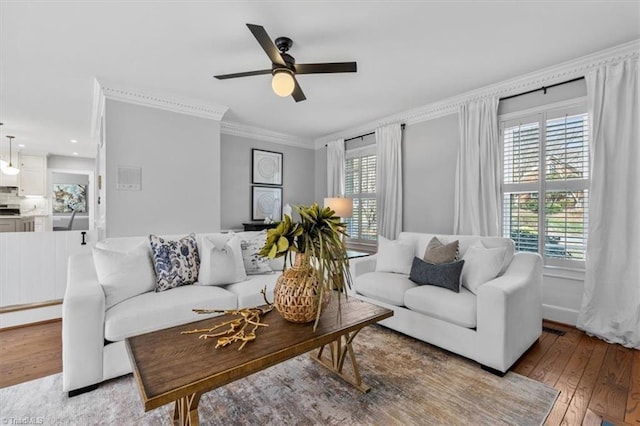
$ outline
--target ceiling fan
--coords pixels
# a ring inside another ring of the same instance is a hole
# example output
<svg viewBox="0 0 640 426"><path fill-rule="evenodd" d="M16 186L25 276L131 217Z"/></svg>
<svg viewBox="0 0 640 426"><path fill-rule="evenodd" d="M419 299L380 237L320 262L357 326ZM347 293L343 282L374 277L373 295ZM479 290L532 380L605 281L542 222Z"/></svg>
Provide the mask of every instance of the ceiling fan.
<svg viewBox="0 0 640 426"><path fill-rule="evenodd" d="M269 69L213 76L219 80L266 74L272 74L272 88L277 95L284 97L291 95L297 103L306 99L306 98L296 79L296 74L340 73L345 72L357 72L357 62L314 63L310 64L296 64L294 57L286 53L293 46L293 40L287 37L277 37L273 43L263 26L246 24L271 61L273 66Z"/></svg>

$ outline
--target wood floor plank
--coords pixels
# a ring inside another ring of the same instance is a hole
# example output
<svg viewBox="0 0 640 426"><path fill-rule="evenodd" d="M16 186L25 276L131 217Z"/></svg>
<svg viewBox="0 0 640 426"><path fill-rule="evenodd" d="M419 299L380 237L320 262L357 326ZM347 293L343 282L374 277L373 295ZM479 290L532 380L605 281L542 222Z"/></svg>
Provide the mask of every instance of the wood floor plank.
<svg viewBox="0 0 640 426"><path fill-rule="evenodd" d="M557 382L558 378L566 366L576 347L583 333L576 331L572 332L568 332L563 336L559 336L548 351L542 358L538 364L528 376L533 379L544 383L550 386L554 386Z"/></svg>
<svg viewBox="0 0 640 426"><path fill-rule="evenodd" d="M588 337L593 342L594 347L589 360L567 409L561 425L580 425L585 417L594 388L599 376L608 347L607 343L594 337Z"/></svg>
<svg viewBox="0 0 640 426"><path fill-rule="evenodd" d="M608 345L605 357L589 406L590 409L607 417L620 421L624 421L627 401L627 396L629 389L629 379L631 374L632 358L632 354L629 349L625 348L620 345Z"/></svg>
<svg viewBox="0 0 640 426"><path fill-rule="evenodd" d="M554 387L560 392L555 404L547 420L547 424L552 425L559 425L562 421L593 352L596 343L588 336L582 335L578 343L575 351L559 377Z"/></svg>
<svg viewBox="0 0 640 426"><path fill-rule="evenodd" d="M633 350L633 357L631 374L626 407L625 422L632 424L636 424L640 425L640 350Z"/></svg>
<svg viewBox="0 0 640 426"><path fill-rule="evenodd" d="M511 369L514 372L524 376L528 376L538 364L542 358L552 346L558 336L550 333L543 332L539 339L528 351L526 356L521 357Z"/></svg>
<svg viewBox="0 0 640 426"><path fill-rule="evenodd" d="M62 368L62 354L61 321L54 321L40 324L5 330L0 331L0 388L5 387L61 372Z"/></svg>

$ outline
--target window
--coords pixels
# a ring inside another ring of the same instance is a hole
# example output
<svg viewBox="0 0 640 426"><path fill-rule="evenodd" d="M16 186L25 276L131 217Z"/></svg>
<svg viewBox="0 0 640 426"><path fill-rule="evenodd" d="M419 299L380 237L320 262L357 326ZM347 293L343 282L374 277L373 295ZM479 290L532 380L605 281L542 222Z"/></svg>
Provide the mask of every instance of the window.
<svg viewBox="0 0 640 426"><path fill-rule="evenodd" d="M588 220L589 156L588 149L589 128L585 105L545 111L539 114L501 121L503 147L503 236L513 238L517 250L539 252L545 260L545 264L554 266L577 267L584 266ZM538 206L542 200L544 208Z"/></svg>
<svg viewBox="0 0 640 426"><path fill-rule="evenodd" d="M377 237L376 214L376 158L375 145L346 151L345 195L353 199L353 216L347 220L347 231L349 235L349 243L370 244L375 243Z"/></svg>

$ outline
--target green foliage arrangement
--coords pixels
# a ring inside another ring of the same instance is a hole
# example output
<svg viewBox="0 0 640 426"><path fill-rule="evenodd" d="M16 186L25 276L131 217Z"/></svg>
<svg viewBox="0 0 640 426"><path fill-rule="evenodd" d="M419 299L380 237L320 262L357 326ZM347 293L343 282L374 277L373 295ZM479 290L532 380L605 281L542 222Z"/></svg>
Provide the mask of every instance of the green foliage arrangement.
<svg viewBox="0 0 640 426"><path fill-rule="evenodd" d="M260 255L268 257L272 259L285 256L285 267L290 252L297 252L304 253L310 258L312 266L316 269L318 280L321 284L318 293L318 316L316 320L316 325L321 313L321 301L325 292L333 289L337 290L340 296L346 295L346 288L351 286L351 277L349 269L349 261L342 236L347 236L346 226L330 207L321 208L315 203L310 206L300 205L294 207L300 217L300 222L294 222L290 216L286 215L276 228L268 229L265 246L260 250Z"/></svg>

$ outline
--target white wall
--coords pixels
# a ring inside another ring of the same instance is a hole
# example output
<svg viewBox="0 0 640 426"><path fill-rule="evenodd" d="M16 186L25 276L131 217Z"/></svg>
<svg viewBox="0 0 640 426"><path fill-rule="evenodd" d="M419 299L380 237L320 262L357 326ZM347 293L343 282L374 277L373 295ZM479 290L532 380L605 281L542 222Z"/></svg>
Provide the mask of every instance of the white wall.
<svg viewBox="0 0 640 426"><path fill-rule="evenodd" d="M221 165L221 229L241 229L242 223L251 221L251 157L253 148L261 149L283 153L283 206L288 203L292 205L299 204L309 204L318 199L314 197L315 168L314 161L314 149L301 148L232 135L221 134L221 156L224 160Z"/></svg>
<svg viewBox="0 0 640 426"><path fill-rule="evenodd" d="M106 233L108 237L153 234L186 234L192 232L212 232L220 229L220 122L213 120L107 99L105 108L106 210ZM142 189L138 191L116 190L116 175L118 166L140 167L142 171Z"/></svg>
<svg viewBox="0 0 640 426"><path fill-rule="evenodd" d="M80 171L89 171L93 172L95 165L95 160L92 158L75 157L56 155L51 155L47 157L47 168L52 169Z"/></svg>

